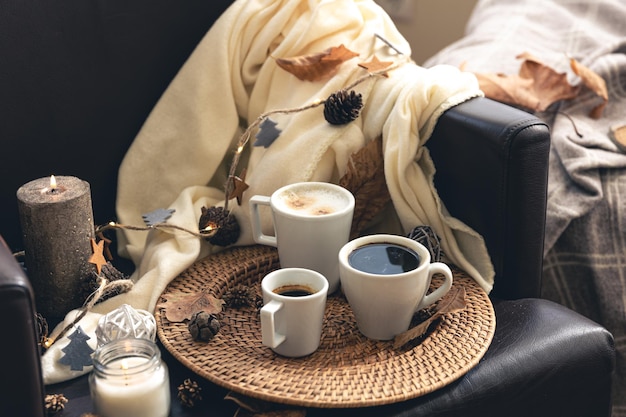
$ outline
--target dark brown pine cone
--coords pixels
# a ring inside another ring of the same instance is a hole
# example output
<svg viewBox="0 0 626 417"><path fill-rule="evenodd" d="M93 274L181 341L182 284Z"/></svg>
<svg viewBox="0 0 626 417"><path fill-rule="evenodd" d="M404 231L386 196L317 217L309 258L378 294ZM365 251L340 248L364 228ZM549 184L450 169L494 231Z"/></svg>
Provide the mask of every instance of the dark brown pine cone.
<svg viewBox="0 0 626 417"><path fill-rule="evenodd" d="M191 319L188 325L188 329L193 339L199 341L208 342L220 331L220 323L216 315L207 313L203 311L198 311L192 315Z"/></svg>
<svg viewBox="0 0 626 417"><path fill-rule="evenodd" d="M241 284L239 284L227 290L226 290L222 298L225 303L226 307L237 308L248 306L255 307L256 303L257 296L254 288Z"/></svg>
<svg viewBox="0 0 626 417"><path fill-rule="evenodd" d="M239 237L240 233L240 227L235 217L236 216L228 215L231 213L222 207L217 207L213 206L208 208L202 207L201 212L201 216L199 220L199 230L203 230L210 226L213 229L218 228L217 232L213 235L206 238L207 241L211 244L224 247L235 243Z"/></svg>
<svg viewBox="0 0 626 417"><path fill-rule="evenodd" d="M202 397L200 393L202 389L196 382L188 378L184 380L184 382L177 387L178 391L177 397L183 405L189 408L195 407L196 402L202 401Z"/></svg>
<svg viewBox="0 0 626 417"><path fill-rule="evenodd" d="M361 94L351 90L348 92L344 90L341 90L330 95L324 103L324 117L330 124L337 125L347 124L357 118L363 105Z"/></svg>
<svg viewBox="0 0 626 417"><path fill-rule="evenodd" d="M45 396L45 405L46 411L48 416L52 416L63 410L68 400L63 394L50 394Z"/></svg>

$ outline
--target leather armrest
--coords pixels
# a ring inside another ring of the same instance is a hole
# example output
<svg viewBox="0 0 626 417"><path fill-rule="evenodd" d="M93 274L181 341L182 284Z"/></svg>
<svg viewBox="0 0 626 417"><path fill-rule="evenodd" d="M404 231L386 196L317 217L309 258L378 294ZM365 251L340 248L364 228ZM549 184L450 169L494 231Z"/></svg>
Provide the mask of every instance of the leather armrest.
<svg viewBox="0 0 626 417"><path fill-rule="evenodd" d="M46 415L44 407L44 393L35 316L34 296L29 282L22 268L14 258L4 240L0 236L0 316L3 320L3 327L2 331L4 335L0 344L0 357L4 362L2 373L7 379L0 393L0 416L19 416L42 417Z"/></svg>
<svg viewBox="0 0 626 417"><path fill-rule="evenodd" d="M548 161L550 144L549 127L535 116L501 103L485 98L474 98L450 109L442 115L427 145L436 167L435 184L442 200L450 213L474 229L484 237L496 274L493 294L502 298L509 299L540 296L547 190Z"/></svg>
<svg viewBox="0 0 626 417"><path fill-rule="evenodd" d="M311 416L373 416L503 417L549 417L554 416L607 417L611 415L611 378L615 359L613 337L604 327L558 304L543 299L497 300L494 305L498 325L491 345L480 363L457 381L426 396L400 403L344 414L329 414L322 412Z"/></svg>

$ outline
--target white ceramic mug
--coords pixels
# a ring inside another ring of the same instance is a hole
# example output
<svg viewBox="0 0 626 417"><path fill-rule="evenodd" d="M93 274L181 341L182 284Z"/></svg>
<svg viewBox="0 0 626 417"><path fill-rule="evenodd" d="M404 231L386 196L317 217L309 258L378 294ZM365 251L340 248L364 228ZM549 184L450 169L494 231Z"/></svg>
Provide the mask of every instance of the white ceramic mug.
<svg viewBox="0 0 626 417"><path fill-rule="evenodd" d="M353 195L343 187L329 183L319 182L302 182L288 185L276 190L270 197L255 195L250 200L251 223L254 241L258 243L277 247L281 267L295 267L311 269L320 272L329 282L329 293L333 292L339 287L338 252L349 239L355 201ZM259 207L263 205L270 206L273 219L274 235L268 235L263 232Z"/></svg>
<svg viewBox="0 0 626 417"><path fill-rule="evenodd" d="M319 347L328 290L328 282L323 275L315 271L302 268L282 268L274 271L265 276L261 283L264 305L260 310L262 337L262 343L278 354L290 357L299 357L311 354Z"/></svg>
<svg viewBox="0 0 626 417"><path fill-rule="evenodd" d="M416 241L403 236L378 234L355 239L343 246L339 253L340 276L342 288L349 304L354 312L359 331L368 338L379 340L389 340L408 329L414 313L432 304L440 299L450 290L453 280L452 272L448 266L439 262L431 263L430 253L425 247ZM444 282L430 294L426 294L434 273L442 273L445 278Z"/></svg>

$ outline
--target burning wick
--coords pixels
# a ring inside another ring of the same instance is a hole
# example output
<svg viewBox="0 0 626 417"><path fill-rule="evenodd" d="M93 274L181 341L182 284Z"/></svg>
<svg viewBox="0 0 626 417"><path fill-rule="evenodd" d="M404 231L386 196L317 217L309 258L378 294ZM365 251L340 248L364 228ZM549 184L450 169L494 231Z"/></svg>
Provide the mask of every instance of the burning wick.
<svg viewBox="0 0 626 417"><path fill-rule="evenodd" d="M57 189L57 184L56 179L54 175L51 175L50 180L50 190L51 192L55 192Z"/></svg>
<svg viewBox="0 0 626 417"><path fill-rule="evenodd" d="M54 175L50 175L50 182L49 187L44 188L41 192L43 193L52 194L56 194L61 192L65 189L64 188L59 186L56 179Z"/></svg>
<svg viewBox="0 0 626 417"><path fill-rule="evenodd" d="M122 370L125 382L125 383L123 384L128 385L128 377L127 373L128 367L127 361L124 359L121 360L120 369Z"/></svg>

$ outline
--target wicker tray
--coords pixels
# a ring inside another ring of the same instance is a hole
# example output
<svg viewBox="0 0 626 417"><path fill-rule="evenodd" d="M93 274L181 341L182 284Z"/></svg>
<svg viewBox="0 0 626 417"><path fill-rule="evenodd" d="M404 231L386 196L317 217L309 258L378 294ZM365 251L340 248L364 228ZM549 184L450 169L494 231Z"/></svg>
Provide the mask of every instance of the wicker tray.
<svg viewBox="0 0 626 417"><path fill-rule="evenodd" d="M259 312L251 307L235 309L227 308L220 314L221 330L210 343L193 342L185 322L175 323L166 320L163 308L156 308L157 333L164 346L171 354L192 371L214 383L236 392L255 398L278 403L321 408L363 407L393 403L427 394L456 380L479 362L491 342L495 328L495 314L487 294L468 276L457 270L454 274L454 286L465 286L467 309L444 316L429 334L419 342L395 350L390 342L372 341L361 335L356 327L351 309L341 293L329 296L320 348L308 357L295 359L280 357L261 343ZM173 280L162 294L195 292L204 290L216 297L221 297L227 289L237 284L253 285L260 294L260 281L267 273L279 268L277 253L274 248L258 245L230 249L197 262Z"/></svg>

